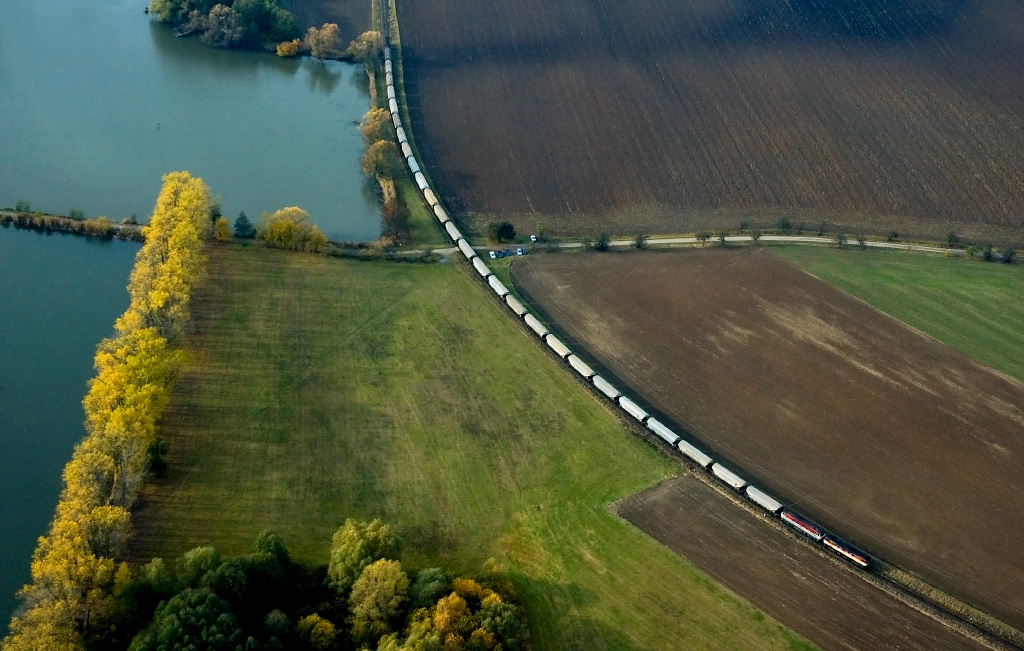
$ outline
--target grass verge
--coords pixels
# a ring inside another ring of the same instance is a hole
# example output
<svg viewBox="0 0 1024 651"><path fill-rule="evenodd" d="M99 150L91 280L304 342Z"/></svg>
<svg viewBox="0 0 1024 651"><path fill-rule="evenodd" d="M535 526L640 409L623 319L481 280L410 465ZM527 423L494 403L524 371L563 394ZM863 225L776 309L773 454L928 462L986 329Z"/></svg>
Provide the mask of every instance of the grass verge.
<svg viewBox="0 0 1024 651"><path fill-rule="evenodd" d="M886 313L1002 372L1024 382L1024 266L980 262L922 254L878 250L855 251L813 247L770 247L770 251Z"/></svg>
<svg viewBox="0 0 1024 651"><path fill-rule="evenodd" d="M346 517L380 517L394 524L407 542L406 564L413 568L440 564L459 572L475 571L486 558L495 557L509 566L528 612L536 649L804 648L805 642L607 510L611 502L681 471L635 437L496 306L480 283L453 265L411 265L348 261L234 246L211 249L208 284L195 301L190 362L165 417L164 431L170 442L170 476L151 485L137 519L136 557L171 556L208 541L227 553L243 552L258 532L269 527L282 535L297 559L324 563L331 534Z"/></svg>

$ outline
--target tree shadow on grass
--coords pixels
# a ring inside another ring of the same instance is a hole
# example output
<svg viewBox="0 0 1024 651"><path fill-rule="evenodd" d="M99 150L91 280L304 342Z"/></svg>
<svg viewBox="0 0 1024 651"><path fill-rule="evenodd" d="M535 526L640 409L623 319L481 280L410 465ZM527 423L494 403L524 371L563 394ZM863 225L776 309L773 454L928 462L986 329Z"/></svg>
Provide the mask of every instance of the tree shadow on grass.
<svg viewBox="0 0 1024 651"><path fill-rule="evenodd" d="M527 613L534 647L559 646L590 651L655 651L652 647L641 644L623 631L610 625L606 622L577 614L586 607L601 607L595 593L573 582L558 583L532 577L519 572L512 572L512 579L519 593L518 601L527 606ZM538 630L537 620L541 619L540 609L548 610L547 619L555 621L560 634L560 644L555 644L556 640L544 631ZM550 611L555 607L559 608L557 615L552 616ZM666 648L671 647L671 640L666 640Z"/></svg>

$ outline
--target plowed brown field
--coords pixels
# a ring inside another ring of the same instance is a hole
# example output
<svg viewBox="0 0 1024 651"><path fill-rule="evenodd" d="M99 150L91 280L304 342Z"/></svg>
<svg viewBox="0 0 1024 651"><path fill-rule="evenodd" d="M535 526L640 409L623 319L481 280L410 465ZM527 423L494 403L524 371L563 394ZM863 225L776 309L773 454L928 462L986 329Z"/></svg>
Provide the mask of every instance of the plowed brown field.
<svg viewBox="0 0 1024 651"><path fill-rule="evenodd" d="M334 23L338 25L343 44L347 45L350 41L363 32L371 28L371 2L364 0L282 0L281 5L294 13L303 30L311 26L320 26L325 23Z"/></svg>
<svg viewBox="0 0 1024 651"><path fill-rule="evenodd" d="M982 240L1024 241L1024 91L1024 4L1014 0L850 0L776 2L768 0L606 0L398 1L407 95L419 150L444 199L479 227L497 213L512 217L522 233L542 228L553 234L675 232L710 227L736 228L742 218L773 225L781 213L814 229L822 219L846 229L942 237L950 230Z"/></svg>
<svg viewBox="0 0 1024 651"><path fill-rule="evenodd" d="M857 544L1019 628L1024 628L1024 472L1024 385L904 325L769 254L754 249L536 256L512 266L514 283L576 345L716 455L732 462L743 474Z"/></svg>
<svg viewBox="0 0 1024 651"><path fill-rule="evenodd" d="M616 508L618 514L686 558L772 616L826 650L853 649L868 651L883 649L979 649L987 648L886 594L849 571L843 570L803 545L795 544L790 535L769 527L690 475L671 480L623 500Z"/></svg>

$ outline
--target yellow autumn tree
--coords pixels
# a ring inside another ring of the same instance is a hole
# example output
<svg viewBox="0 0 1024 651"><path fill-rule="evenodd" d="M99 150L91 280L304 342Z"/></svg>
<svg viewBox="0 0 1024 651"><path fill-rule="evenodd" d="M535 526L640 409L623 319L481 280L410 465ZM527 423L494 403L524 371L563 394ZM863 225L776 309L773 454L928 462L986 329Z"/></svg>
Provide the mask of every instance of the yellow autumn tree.
<svg viewBox="0 0 1024 651"><path fill-rule="evenodd" d="M326 23L320 28L310 27L305 35L304 44L310 51L311 56L321 62L328 58L337 57L341 44L340 32L336 23Z"/></svg>
<svg viewBox="0 0 1024 651"><path fill-rule="evenodd" d="M300 250L307 248L310 242L314 227L307 212L297 207L287 207L270 214L262 214L257 229L257 238L265 242L272 247L287 249ZM326 238L322 238L322 232L317 239L320 247L326 244Z"/></svg>
<svg viewBox="0 0 1024 651"><path fill-rule="evenodd" d="M392 121L390 112L386 109L377 107L379 108L373 108L364 115L361 121L359 128L362 135L364 144L369 146L378 141L386 139L392 135L391 127Z"/></svg>
<svg viewBox="0 0 1024 651"><path fill-rule="evenodd" d="M367 176L375 176L392 177L401 165L396 145L392 141L382 140L371 145L364 154L361 161L362 171Z"/></svg>
<svg viewBox="0 0 1024 651"><path fill-rule="evenodd" d="M216 221L214 227L214 238L216 241L223 242L230 240L232 235L231 225L226 217L221 216Z"/></svg>
<svg viewBox="0 0 1024 651"><path fill-rule="evenodd" d="M313 226L310 232L306 247L308 251L318 252L328 244L328 240L325 234L317 227Z"/></svg>
<svg viewBox="0 0 1024 651"><path fill-rule="evenodd" d="M346 51L347 54L351 56L356 60L365 63L369 63L380 58L383 47L383 41L380 32L376 31L368 31L363 33L350 43Z"/></svg>

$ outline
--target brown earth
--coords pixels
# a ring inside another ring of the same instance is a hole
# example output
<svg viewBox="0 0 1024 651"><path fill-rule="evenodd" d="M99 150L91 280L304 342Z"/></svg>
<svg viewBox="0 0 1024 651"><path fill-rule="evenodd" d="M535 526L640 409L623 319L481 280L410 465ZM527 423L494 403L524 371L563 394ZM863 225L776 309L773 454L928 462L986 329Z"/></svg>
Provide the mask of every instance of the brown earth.
<svg viewBox="0 0 1024 651"><path fill-rule="evenodd" d="M516 287L565 334L571 347L588 351L620 385L627 386L714 454L731 462L747 477L860 546L1018 628L1024 628L1024 555L1020 543L1024 520L1024 385L914 330L760 249L715 250L537 256L519 261L511 268Z"/></svg>
<svg viewBox="0 0 1024 651"><path fill-rule="evenodd" d="M1024 93L1024 3L1012 0L865 0L861 2L771 2L767 0L504 1L450 0L443 2L399 2L406 90L418 148L444 199L479 233L498 213L513 220L520 232L563 234L686 232L701 228L736 228L742 218L767 227L784 214L811 229L824 220L849 232L864 231L941 239L950 230L977 240L1024 242Z"/></svg>
<svg viewBox="0 0 1024 651"><path fill-rule="evenodd" d="M338 25L342 41L346 44L365 31L371 29L371 0L282 0L281 5L294 13L303 30L311 26L320 26L326 23L334 23Z"/></svg>
<svg viewBox="0 0 1024 651"><path fill-rule="evenodd" d="M618 503L618 514L693 563L779 621L825 649L860 649L867 651L889 648L912 649L974 649L987 648L890 596L856 575L792 539L791 535L766 526L758 518L742 510L708 486L689 475L670 480Z"/></svg>

